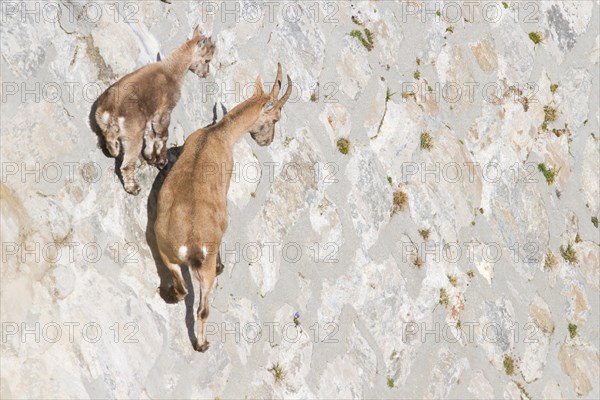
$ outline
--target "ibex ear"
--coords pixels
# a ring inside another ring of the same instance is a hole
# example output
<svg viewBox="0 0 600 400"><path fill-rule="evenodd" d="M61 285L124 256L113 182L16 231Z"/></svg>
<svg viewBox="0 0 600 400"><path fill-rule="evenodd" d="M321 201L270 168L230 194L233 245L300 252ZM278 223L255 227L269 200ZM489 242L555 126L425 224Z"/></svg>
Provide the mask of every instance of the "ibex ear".
<svg viewBox="0 0 600 400"><path fill-rule="evenodd" d="M201 35L201 31L200 30L199 25L197 25L194 30L193 35L193 37L199 36Z"/></svg>
<svg viewBox="0 0 600 400"><path fill-rule="evenodd" d="M263 83L262 78L258 75L255 81L255 87L254 96L262 96L264 92L263 89Z"/></svg>
<svg viewBox="0 0 600 400"><path fill-rule="evenodd" d="M207 42L207 40L208 39L204 38L200 40L197 45L200 49L201 48L205 46Z"/></svg>
<svg viewBox="0 0 600 400"><path fill-rule="evenodd" d="M162 58L161 57L160 52L157 53L156 61L159 62L160 62Z"/></svg>

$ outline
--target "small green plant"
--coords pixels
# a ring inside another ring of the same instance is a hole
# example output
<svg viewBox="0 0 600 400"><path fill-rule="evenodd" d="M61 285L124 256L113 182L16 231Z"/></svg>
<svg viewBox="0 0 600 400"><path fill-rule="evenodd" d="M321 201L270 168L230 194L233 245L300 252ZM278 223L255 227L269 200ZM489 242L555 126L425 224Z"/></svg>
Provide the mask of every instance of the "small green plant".
<svg viewBox="0 0 600 400"><path fill-rule="evenodd" d="M479 210L480 214L484 214L484 209L483 208L479 208Z"/></svg>
<svg viewBox="0 0 600 400"><path fill-rule="evenodd" d="M538 163L538 169L543 175L548 185L552 185L554 183L556 176L559 172L554 168L548 168L544 163L540 163L539 165Z"/></svg>
<svg viewBox="0 0 600 400"><path fill-rule="evenodd" d="M435 16L441 17L442 15L440 10L437 10L435 14L437 15Z"/></svg>
<svg viewBox="0 0 600 400"><path fill-rule="evenodd" d="M284 140L284 143L283 143L285 147L289 146L289 145L293 139L292 137L288 136L286 136Z"/></svg>
<svg viewBox="0 0 600 400"><path fill-rule="evenodd" d="M597 217L595 217L597 216L591 217L591 219L592 224L596 227L594 228L598 228L599 222Z"/></svg>
<svg viewBox="0 0 600 400"><path fill-rule="evenodd" d="M467 273L467 275L469 279L473 279L475 275L473 270L469 270Z"/></svg>
<svg viewBox="0 0 600 400"><path fill-rule="evenodd" d="M365 27L364 32L364 37L362 32L359 30L353 30L350 32L350 36L355 38L369 51L371 51L374 47L373 35L371 31Z"/></svg>
<svg viewBox="0 0 600 400"><path fill-rule="evenodd" d="M503 7L506 9L508 9L509 5L507 2L502 2Z"/></svg>
<svg viewBox="0 0 600 400"><path fill-rule="evenodd" d="M254 198L256 197L256 193L255 192L251 192L250 195L253 199Z"/></svg>
<svg viewBox="0 0 600 400"><path fill-rule="evenodd" d="M431 150L433 146L433 141L432 137L429 132L422 132L420 138L420 145L421 149L427 150Z"/></svg>
<svg viewBox="0 0 600 400"><path fill-rule="evenodd" d="M387 180L388 182L391 186L393 185L393 181L391 176L387 176Z"/></svg>
<svg viewBox="0 0 600 400"><path fill-rule="evenodd" d="M548 249L545 260L544 264L544 268L550 270L554 270L558 264L558 261L550 249Z"/></svg>
<svg viewBox="0 0 600 400"><path fill-rule="evenodd" d="M510 376L512 376L514 374L514 370L515 364L514 366L514 361L511 356L506 355L504 358L503 363L504 369L506 374Z"/></svg>
<svg viewBox="0 0 600 400"><path fill-rule="evenodd" d="M546 105L543 109L544 109L544 120L541 127L545 132L548 128L548 123L556 121L557 117L557 111L555 108L550 105Z"/></svg>
<svg viewBox="0 0 600 400"><path fill-rule="evenodd" d="M393 388L394 388L395 384L394 379L390 377L388 377L387 380L387 385L390 389Z"/></svg>
<svg viewBox="0 0 600 400"><path fill-rule="evenodd" d="M572 244L569 243L565 249L562 245L560 248L560 252L562 256L568 263L573 264L577 263L578 261L577 255L575 250L572 245Z"/></svg>
<svg viewBox="0 0 600 400"><path fill-rule="evenodd" d="M558 84L551 84L550 86L550 90L552 94L556 93L557 90L559 86Z"/></svg>
<svg viewBox="0 0 600 400"><path fill-rule="evenodd" d="M451 25L446 28L446 32L448 32L453 33L454 31L454 27Z"/></svg>
<svg viewBox="0 0 600 400"><path fill-rule="evenodd" d="M386 103L389 102L395 93L391 92L390 88L388 87L386 90L386 94L385 101Z"/></svg>
<svg viewBox="0 0 600 400"><path fill-rule="evenodd" d="M579 233L577 233L575 239L575 243L580 243L582 241L580 236Z"/></svg>
<svg viewBox="0 0 600 400"><path fill-rule="evenodd" d="M535 45L542 43L543 43L544 39L542 35L538 32L530 32L528 36L529 36L530 40L532 40L533 41Z"/></svg>
<svg viewBox="0 0 600 400"><path fill-rule="evenodd" d="M285 379L285 374L282 368L279 363L274 363L270 369L267 371L270 371L273 375L276 383L281 382Z"/></svg>
<svg viewBox="0 0 600 400"><path fill-rule="evenodd" d="M310 100L312 102L317 102L318 100L318 98L315 92L314 91L311 95Z"/></svg>
<svg viewBox="0 0 600 400"><path fill-rule="evenodd" d="M453 287L456 287L458 282L457 276L448 274L447 277L450 283Z"/></svg>
<svg viewBox="0 0 600 400"><path fill-rule="evenodd" d="M421 236L424 240L428 240L428 239L430 235L430 230L428 229L421 229L418 231Z"/></svg>
<svg viewBox="0 0 600 400"><path fill-rule="evenodd" d="M574 323L569 323L568 326L568 331L571 339L573 339L577 334L577 325L573 324Z"/></svg>
<svg viewBox="0 0 600 400"><path fill-rule="evenodd" d="M414 79L419 80L421 75L420 76L420 71L418 70L416 70L413 75L414 77Z"/></svg>
<svg viewBox="0 0 600 400"><path fill-rule="evenodd" d="M448 306L449 304L449 298L447 292L445 288L440 288L440 293L438 303L441 305Z"/></svg>
<svg viewBox="0 0 600 400"><path fill-rule="evenodd" d="M350 149L350 142L348 139L344 138L340 138L337 142L337 147L341 154L347 155L349 153Z"/></svg>
<svg viewBox="0 0 600 400"><path fill-rule="evenodd" d="M420 58L416 58L416 63L418 66L421 65L421 59Z"/></svg>
<svg viewBox="0 0 600 400"><path fill-rule="evenodd" d="M394 214L405 209L408 203L408 196L405 192L400 190L396 190L393 194L393 212Z"/></svg>

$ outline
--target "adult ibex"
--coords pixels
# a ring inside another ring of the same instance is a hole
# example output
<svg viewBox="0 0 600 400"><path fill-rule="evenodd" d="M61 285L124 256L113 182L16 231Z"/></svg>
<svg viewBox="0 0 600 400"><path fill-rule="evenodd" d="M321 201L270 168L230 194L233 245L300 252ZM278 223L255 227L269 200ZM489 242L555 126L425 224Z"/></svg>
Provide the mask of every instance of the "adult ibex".
<svg viewBox="0 0 600 400"><path fill-rule="evenodd" d="M166 144L171 113L181 95L181 86L186 71L190 70L200 77L206 77L209 72L209 63L214 54L215 46L211 39L202 35L197 26L191 39L187 41L164 60L145 66L138 70L125 76L108 88L99 98L96 106L95 119L102 133L107 150L113 157L117 157L122 153L121 173L125 190L131 194L138 195L140 188L135 177L135 170L138 159L143 147L143 156L149 163L162 169L167 163L167 148Z"/></svg>
<svg viewBox="0 0 600 400"><path fill-rule="evenodd" d="M222 270L218 249L228 225L227 198L231 175L226 172L233 169L233 147L244 133L249 132L254 140L261 146L269 145L273 140L275 123L281 118L281 110L292 92L292 82L289 76L287 89L282 98L278 99L282 75L281 67L279 63L277 76L271 93L264 93L260 75L256 81L256 88L253 96L235 107L216 124L196 131L186 139L182 152L166 178L158 196L156 221L154 226L159 254L173 275L173 285L169 290L176 301L183 299L187 292L179 265L189 266L200 284L200 300L197 316L197 339L194 346L197 351L204 352L210 347L205 335L205 325L209 312L208 297L215 278Z"/></svg>

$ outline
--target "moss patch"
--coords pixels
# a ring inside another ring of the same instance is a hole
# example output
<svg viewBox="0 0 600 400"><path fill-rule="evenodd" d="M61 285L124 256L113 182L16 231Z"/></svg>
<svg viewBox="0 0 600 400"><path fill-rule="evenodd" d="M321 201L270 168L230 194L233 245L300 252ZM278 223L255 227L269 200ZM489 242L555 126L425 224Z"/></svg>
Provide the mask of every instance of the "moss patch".
<svg viewBox="0 0 600 400"><path fill-rule="evenodd" d="M337 147L340 153L346 155L349 153L350 149L350 142L348 139L344 138L340 138L337 142Z"/></svg>
<svg viewBox="0 0 600 400"><path fill-rule="evenodd" d="M508 355L504 357L503 364L505 372L507 375L512 376L514 373L514 369L515 365L514 364L514 360Z"/></svg>
<svg viewBox="0 0 600 400"><path fill-rule="evenodd" d="M396 213L405 209L408 204L408 196L405 192L400 190L396 190L393 194L393 213Z"/></svg>
<svg viewBox="0 0 600 400"><path fill-rule="evenodd" d="M577 334L577 325L573 324L574 323L569 323L568 326L568 331L571 339L573 339Z"/></svg>
<svg viewBox="0 0 600 400"><path fill-rule="evenodd" d="M432 137L429 132L422 132L420 138L420 145L421 149L427 150L431 150L433 146L433 141Z"/></svg>

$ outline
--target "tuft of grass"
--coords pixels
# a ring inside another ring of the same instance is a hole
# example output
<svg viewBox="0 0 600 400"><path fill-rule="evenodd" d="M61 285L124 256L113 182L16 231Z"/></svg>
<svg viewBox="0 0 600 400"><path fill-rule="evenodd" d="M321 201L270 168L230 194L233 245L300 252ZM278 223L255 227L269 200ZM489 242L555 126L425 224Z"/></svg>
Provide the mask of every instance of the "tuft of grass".
<svg viewBox="0 0 600 400"><path fill-rule="evenodd" d="M369 51L371 51L374 47L373 35L371 31L365 27L364 32L364 37L362 32L359 30L353 30L350 32L350 36L355 38Z"/></svg>
<svg viewBox="0 0 600 400"><path fill-rule="evenodd" d="M391 186L393 185L393 181L391 176L387 176L387 180L388 182Z"/></svg>
<svg viewBox="0 0 600 400"><path fill-rule="evenodd" d="M413 75L414 79L419 80L421 75L420 76L420 71L418 70L416 70Z"/></svg>
<svg viewBox="0 0 600 400"><path fill-rule="evenodd" d="M568 331L571 339L573 339L577 334L577 325L573 324L574 323L569 323L568 326Z"/></svg>
<svg viewBox="0 0 600 400"><path fill-rule="evenodd" d="M416 93L411 91L409 92L402 92L401 95L402 99L405 101L411 98L412 97L416 102Z"/></svg>
<svg viewBox="0 0 600 400"><path fill-rule="evenodd" d="M312 102L317 102L318 98L315 92L314 91L311 95L310 100Z"/></svg>
<svg viewBox="0 0 600 400"><path fill-rule="evenodd" d="M420 138L420 145L421 149L427 150L431 150L433 146L433 141L432 137L429 132L422 132Z"/></svg>
<svg viewBox="0 0 600 400"><path fill-rule="evenodd" d="M445 288L440 288L440 294L438 302L441 305L448 306L449 304L449 298L447 292Z"/></svg>
<svg viewBox="0 0 600 400"><path fill-rule="evenodd" d="M579 233L577 233L575 239L575 243L580 243L582 241L580 236Z"/></svg>
<svg viewBox="0 0 600 400"><path fill-rule="evenodd" d="M428 229L421 229L418 231L421 236L424 240L428 240L428 239L430 235L430 230Z"/></svg>
<svg viewBox="0 0 600 400"><path fill-rule="evenodd" d="M405 192L400 190L396 190L393 194L393 212L394 214L405 209L408 204L408 196Z"/></svg>
<svg viewBox="0 0 600 400"><path fill-rule="evenodd" d="M424 260L419 256L417 256L413 262L413 264L416 268L421 269L424 264Z"/></svg>
<svg viewBox="0 0 600 400"><path fill-rule="evenodd" d="M573 264L577 263L578 261L577 255L575 250L572 245L572 244L569 243L565 249L562 245L560 248L560 252L562 256L568 263Z"/></svg>
<svg viewBox="0 0 600 400"><path fill-rule="evenodd" d="M341 154L347 155L349 153L350 149L350 142L348 139L344 138L340 138L337 142L337 147Z"/></svg>
<svg viewBox="0 0 600 400"><path fill-rule="evenodd" d="M475 275L473 270L469 270L467 273L467 275L469 279L473 279Z"/></svg>
<svg viewBox="0 0 600 400"><path fill-rule="evenodd" d="M558 263L558 261L550 249L548 249L545 260L544 264L544 268L546 269L553 270L557 267Z"/></svg>
<svg viewBox="0 0 600 400"><path fill-rule="evenodd" d="M503 7L506 9L508 9L509 5L507 2L502 2Z"/></svg>
<svg viewBox="0 0 600 400"><path fill-rule="evenodd" d="M542 43L543 43L544 39L542 35L538 32L530 32L528 36L529 36L530 40L532 40L533 41L535 45Z"/></svg>
<svg viewBox="0 0 600 400"><path fill-rule="evenodd" d="M416 58L416 63L418 66L421 65L421 59L420 58Z"/></svg>
<svg viewBox="0 0 600 400"><path fill-rule="evenodd" d="M390 377L388 377L387 380L387 385L390 389L393 388L394 388L395 384L394 379Z"/></svg>
<svg viewBox="0 0 600 400"><path fill-rule="evenodd" d="M544 163L540 163L539 165L538 163L538 169L543 175L546 180L548 185L552 185L555 180L556 176L559 172L554 168L548 168Z"/></svg>
<svg viewBox="0 0 600 400"><path fill-rule="evenodd" d="M359 20L358 19L356 16L352 16L351 18L352 22L356 24L356 25L363 26L363 23Z"/></svg>
<svg viewBox="0 0 600 400"><path fill-rule="evenodd" d="M442 15L440 10L437 10L435 14L437 15L435 16L441 17Z"/></svg>
<svg viewBox="0 0 600 400"><path fill-rule="evenodd" d="M456 287L458 282L457 276L448 274L447 277L450 283L453 287Z"/></svg>
<svg viewBox="0 0 600 400"><path fill-rule="evenodd" d="M256 193L255 192L251 192L250 195L253 199L254 198L256 197Z"/></svg>
<svg viewBox="0 0 600 400"><path fill-rule="evenodd" d="M544 106L545 120L547 122L552 122L556 121L557 117L557 112L555 108L549 105L545 105L547 106Z"/></svg>
<svg viewBox="0 0 600 400"><path fill-rule="evenodd" d="M454 31L454 27L451 25L446 28L446 32L448 32L453 33Z"/></svg>
<svg viewBox="0 0 600 400"><path fill-rule="evenodd" d="M590 218L592 223L595 227L596 228L598 228L599 224L598 218L595 216Z"/></svg>
<svg viewBox="0 0 600 400"><path fill-rule="evenodd" d="M506 355L504 358L503 363L504 369L506 374L510 376L512 376L514 374L514 370L515 364L514 366L514 361L511 356Z"/></svg>
<svg viewBox="0 0 600 400"><path fill-rule="evenodd" d="M550 90L553 95L557 90L559 86L558 84L551 84L550 86Z"/></svg>
<svg viewBox="0 0 600 400"><path fill-rule="evenodd" d="M273 375L276 383L281 382L283 381L285 377L285 373L279 363L274 363L270 369L268 369Z"/></svg>

